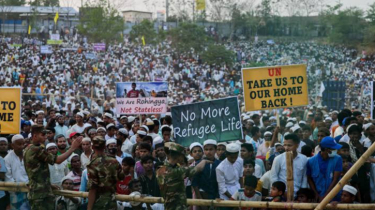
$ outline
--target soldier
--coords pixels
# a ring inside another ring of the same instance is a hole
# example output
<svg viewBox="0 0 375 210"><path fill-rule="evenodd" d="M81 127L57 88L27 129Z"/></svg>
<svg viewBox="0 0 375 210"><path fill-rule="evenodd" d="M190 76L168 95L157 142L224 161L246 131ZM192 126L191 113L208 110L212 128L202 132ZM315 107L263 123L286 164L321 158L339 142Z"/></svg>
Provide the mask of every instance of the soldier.
<svg viewBox="0 0 375 210"><path fill-rule="evenodd" d="M70 149L62 155L58 156L53 155L45 150L44 143L46 139L46 133L42 125L33 125L31 130L32 136L32 143L25 149L24 156L24 161L27 174L29 178L29 192L28 197L32 210L40 210L44 209L47 210L54 209L54 199L55 197L52 192L52 187L50 181L50 175L48 163L52 165L56 163L59 164L68 158L73 152L73 151L79 147L81 143L82 137L75 140L72 144Z"/></svg>
<svg viewBox="0 0 375 210"><path fill-rule="evenodd" d="M199 164L194 167L187 167L181 166L186 164L185 148L180 145L173 142L166 142L165 145L165 149L168 156L168 163L160 168L157 172L157 179L160 187L161 193L164 199L165 204L165 210L183 210L188 209L187 204L184 181L185 177L191 177L198 172L202 171L206 163L211 163L211 161L206 160L202 160Z"/></svg>
<svg viewBox="0 0 375 210"><path fill-rule="evenodd" d="M106 155L105 151L105 147L106 141L103 136L97 136L92 139L94 154L92 154L90 163L87 165L88 181L89 192L88 203L88 210L97 209L115 210L117 207L115 198L116 186L117 181L124 179L124 174L121 166L115 158Z"/></svg>

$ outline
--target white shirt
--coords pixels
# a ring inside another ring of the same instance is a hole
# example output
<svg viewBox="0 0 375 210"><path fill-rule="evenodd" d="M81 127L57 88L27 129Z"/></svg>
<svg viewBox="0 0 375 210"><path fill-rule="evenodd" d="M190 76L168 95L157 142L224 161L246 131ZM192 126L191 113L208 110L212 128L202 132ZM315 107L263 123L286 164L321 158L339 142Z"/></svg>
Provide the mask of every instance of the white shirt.
<svg viewBox="0 0 375 210"><path fill-rule="evenodd" d="M230 163L227 159L223 160L217 167L216 170L216 174L219 190L220 198L225 200L229 200L229 198L223 194L227 191L232 195L240 189L239 179L243 176L243 160L239 157L235 162L234 164Z"/></svg>
<svg viewBox="0 0 375 210"><path fill-rule="evenodd" d="M80 127L78 124L74 124L76 125L73 125L71 129L71 133L75 132L79 133L83 133L85 128L83 127L85 126Z"/></svg>
<svg viewBox="0 0 375 210"><path fill-rule="evenodd" d="M132 154L133 145L135 145L128 139L126 139L123 143L121 148L122 152L129 153L127 154Z"/></svg>
<svg viewBox="0 0 375 210"><path fill-rule="evenodd" d="M293 162L293 166L294 188L294 193L296 196L296 191L297 193L300 188L306 188L307 186L306 165L308 160L305 155L298 153L298 155L294 158ZM287 181L287 175L286 170L287 172L286 163L286 153L285 153L278 155L274 160L271 171L271 183L273 183L277 181L281 181L285 183L286 185Z"/></svg>
<svg viewBox="0 0 375 210"><path fill-rule="evenodd" d="M260 166L257 164L255 164L254 170L254 174L253 174L257 179L258 177L258 179L262 177L262 170L261 166Z"/></svg>
<svg viewBox="0 0 375 210"><path fill-rule="evenodd" d="M19 157L15 154L13 150L11 150L6 156L4 159L7 171L5 175L5 181L8 182L23 182L28 183L29 181L25 168L23 159L22 158L22 162Z"/></svg>
<svg viewBox="0 0 375 210"><path fill-rule="evenodd" d="M91 154L89 157L86 156L84 152L83 152L80 157L81 163L82 168L85 169L86 169L86 167L90 162L90 158Z"/></svg>
<svg viewBox="0 0 375 210"><path fill-rule="evenodd" d="M300 153L301 153L302 147L306 145L306 143L302 141L301 140L298 148L297 147L297 152Z"/></svg>
<svg viewBox="0 0 375 210"><path fill-rule="evenodd" d="M346 134L338 141L340 142L344 142L348 144L349 144L350 139L348 135Z"/></svg>
<svg viewBox="0 0 375 210"><path fill-rule="evenodd" d="M56 185L61 186L61 182L64 176L68 174L69 170L68 169L68 163L65 159L65 161L59 164L49 165L50 176L50 180L51 184L55 184Z"/></svg>
<svg viewBox="0 0 375 210"><path fill-rule="evenodd" d="M260 180L263 184L262 187L263 189L267 189L270 194L271 186L272 186L271 183L271 171L267 171L260 179Z"/></svg>
<svg viewBox="0 0 375 210"><path fill-rule="evenodd" d="M333 135L334 138L338 136L343 134L344 133L344 129L340 126L338 127L337 127L334 133L334 137Z"/></svg>

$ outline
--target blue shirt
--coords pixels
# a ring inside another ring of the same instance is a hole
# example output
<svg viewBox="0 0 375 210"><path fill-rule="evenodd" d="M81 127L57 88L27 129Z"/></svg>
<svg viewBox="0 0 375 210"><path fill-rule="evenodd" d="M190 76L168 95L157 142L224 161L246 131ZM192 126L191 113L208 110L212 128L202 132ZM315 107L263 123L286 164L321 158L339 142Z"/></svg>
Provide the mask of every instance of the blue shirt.
<svg viewBox="0 0 375 210"><path fill-rule="evenodd" d="M7 172L5 163L4 159L0 156L0 173L4 173L5 174ZM0 191L0 198L4 197L5 196L5 192L4 191ZM2 181L4 181L3 179Z"/></svg>
<svg viewBox="0 0 375 210"><path fill-rule="evenodd" d="M320 173L322 174L326 174L327 168L328 168L329 158L326 160L324 160L319 152L317 156L318 161L319 165ZM334 172L341 172L342 170L342 161L338 161L334 168ZM312 169L310 164L307 164L307 169L306 174L309 176L311 176L312 172Z"/></svg>
<svg viewBox="0 0 375 210"><path fill-rule="evenodd" d="M207 193L209 197L208 199L212 199L219 198L219 194L218 183L216 177L216 169L218 165L222 162L216 159L215 159L212 164L206 164L202 172L198 173L193 177L192 184L193 187L197 187ZM198 162L195 163L198 164Z"/></svg>

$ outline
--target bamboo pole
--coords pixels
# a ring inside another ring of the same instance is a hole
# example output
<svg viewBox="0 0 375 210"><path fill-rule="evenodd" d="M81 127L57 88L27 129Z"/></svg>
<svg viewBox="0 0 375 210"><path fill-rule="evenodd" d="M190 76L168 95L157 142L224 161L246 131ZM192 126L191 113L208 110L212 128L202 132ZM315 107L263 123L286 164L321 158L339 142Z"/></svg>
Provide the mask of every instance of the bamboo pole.
<svg viewBox="0 0 375 210"><path fill-rule="evenodd" d="M286 159L287 177L287 202L293 202L294 198L294 184L293 167L293 152L286 152Z"/></svg>
<svg viewBox="0 0 375 210"><path fill-rule="evenodd" d="M342 178L336 185L326 196L319 204L315 209L316 210L320 210L324 209L327 204L331 201L344 186L349 180L359 169L367 160L371 154L375 153L375 144L373 143L368 149L356 162Z"/></svg>
<svg viewBox="0 0 375 210"><path fill-rule="evenodd" d="M193 199L187 199L187 204L190 205L204 206L223 207L238 207L263 208L293 209L313 209L319 204L315 203L295 203L287 202L289 203L275 202L263 202L241 201L215 200ZM162 203L164 202L163 198L159 197L147 197L124 195L116 195L116 200L121 201L132 201L148 203ZM326 209L375 209L375 204L339 204L335 207L330 204L326 206ZM0 182L0 190L11 191L19 192L20 190L25 191L29 191L25 183ZM79 197L88 198L88 192L84 192L61 190L54 190L53 194L68 197Z"/></svg>

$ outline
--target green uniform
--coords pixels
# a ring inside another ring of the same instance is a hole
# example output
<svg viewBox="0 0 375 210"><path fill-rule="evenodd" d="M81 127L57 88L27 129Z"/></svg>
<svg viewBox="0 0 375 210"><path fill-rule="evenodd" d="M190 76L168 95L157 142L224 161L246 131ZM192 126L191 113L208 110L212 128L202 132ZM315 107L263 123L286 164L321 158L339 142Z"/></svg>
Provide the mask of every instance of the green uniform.
<svg viewBox="0 0 375 210"><path fill-rule="evenodd" d="M174 166L167 163L166 165L161 167L157 172L156 176L159 184L161 193L164 199L164 203L165 210L188 210L187 203L186 193L185 189L184 180L187 177L192 177L196 172L195 167L181 167L178 165Z"/></svg>
<svg viewBox="0 0 375 210"><path fill-rule="evenodd" d="M96 196L94 204L92 209L104 210L102 209L111 210L116 210L117 208L115 197L116 187L116 182L124 178L124 174L120 165L116 159L104 154L100 156L95 156L87 166L88 180L88 189L96 189Z"/></svg>
<svg viewBox="0 0 375 210"><path fill-rule="evenodd" d="M49 210L54 209L54 200L55 196L53 195L50 180L49 164L54 165L57 157L51 154L46 151L43 145L38 145L30 144L25 150L24 155L24 159L25 167L29 180L29 190L28 197L32 210Z"/></svg>

